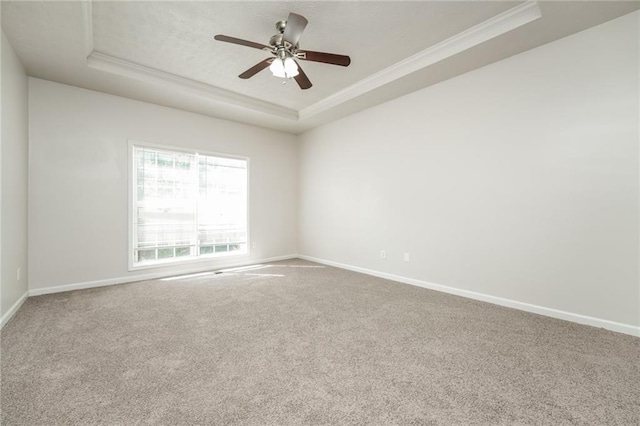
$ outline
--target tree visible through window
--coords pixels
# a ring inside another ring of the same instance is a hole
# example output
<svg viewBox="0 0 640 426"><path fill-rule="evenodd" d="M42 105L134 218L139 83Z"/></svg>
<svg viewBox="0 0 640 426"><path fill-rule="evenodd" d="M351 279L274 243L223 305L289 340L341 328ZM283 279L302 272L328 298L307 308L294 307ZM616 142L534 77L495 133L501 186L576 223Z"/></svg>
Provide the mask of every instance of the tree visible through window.
<svg viewBox="0 0 640 426"><path fill-rule="evenodd" d="M205 256L210 257L233 254L245 254L247 250L247 160L169 150L143 145L133 145L133 236L133 266L171 262Z"/></svg>

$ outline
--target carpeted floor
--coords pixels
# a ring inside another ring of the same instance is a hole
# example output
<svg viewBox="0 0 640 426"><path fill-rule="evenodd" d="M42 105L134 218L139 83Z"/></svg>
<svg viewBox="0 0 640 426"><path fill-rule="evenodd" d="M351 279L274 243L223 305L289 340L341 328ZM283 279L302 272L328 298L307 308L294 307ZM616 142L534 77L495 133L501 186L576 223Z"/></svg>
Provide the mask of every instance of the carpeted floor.
<svg viewBox="0 0 640 426"><path fill-rule="evenodd" d="M633 337L509 309L299 260L288 260L224 274L150 281L29 298L1 333L2 425L248 424L253 425L328 424L444 424L547 424L638 425L640 421L640 339Z"/></svg>

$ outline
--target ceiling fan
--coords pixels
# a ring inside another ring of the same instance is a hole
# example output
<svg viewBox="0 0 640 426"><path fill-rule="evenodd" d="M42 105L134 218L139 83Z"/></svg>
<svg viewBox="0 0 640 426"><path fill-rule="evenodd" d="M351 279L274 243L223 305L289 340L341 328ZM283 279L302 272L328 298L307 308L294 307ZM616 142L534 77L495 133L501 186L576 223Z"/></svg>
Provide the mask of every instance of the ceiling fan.
<svg viewBox="0 0 640 426"><path fill-rule="evenodd" d="M264 50L275 56L274 58L268 58L260 62L238 76L243 79L248 79L268 67L274 76L284 78L294 78L302 90L313 87L310 81L296 60L304 60L348 67L351 61L349 56L299 49L299 40L308 22L303 16L290 12L287 21L277 21L276 28L279 33L271 37L269 46L224 35L217 35L213 38L216 40Z"/></svg>

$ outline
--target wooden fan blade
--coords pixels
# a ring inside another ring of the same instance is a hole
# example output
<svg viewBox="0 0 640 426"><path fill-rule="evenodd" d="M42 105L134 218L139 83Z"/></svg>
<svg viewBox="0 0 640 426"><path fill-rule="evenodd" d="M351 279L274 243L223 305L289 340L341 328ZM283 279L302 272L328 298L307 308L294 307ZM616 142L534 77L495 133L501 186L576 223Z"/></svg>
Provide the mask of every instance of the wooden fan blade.
<svg viewBox="0 0 640 426"><path fill-rule="evenodd" d="M329 53L310 51L304 50L306 51L298 51L296 55L298 59L317 62L343 66L348 66L351 62L350 57L345 55L341 55Z"/></svg>
<svg viewBox="0 0 640 426"><path fill-rule="evenodd" d="M300 15L294 13L290 13L288 17L287 21L283 35L283 40L291 44L291 46L296 46L308 22L307 19Z"/></svg>
<svg viewBox="0 0 640 426"><path fill-rule="evenodd" d="M253 76L264 69L267 68L274 59L275 58L268 58L264 60L255 65L239 75L239 78L243 79L247 79Z"/></svg>
<svg viewBox="0 0 640 426"><path fill-rule="evenodd" d="M299 74L296 76L294 78L300 87L300 88L304 90L308 89L312 87L312 84L298 63L296 62L298 66L298 70Z"/></svg>
<svg viewBox="0 0 640 426"><path fill-rule="evenodd" d="M266 50L271 51L272 49L271 47L266 45L232 37L224 35L217 35L213 38L218 41L226 42L240 45L254 48L262 50Z"/></svg>

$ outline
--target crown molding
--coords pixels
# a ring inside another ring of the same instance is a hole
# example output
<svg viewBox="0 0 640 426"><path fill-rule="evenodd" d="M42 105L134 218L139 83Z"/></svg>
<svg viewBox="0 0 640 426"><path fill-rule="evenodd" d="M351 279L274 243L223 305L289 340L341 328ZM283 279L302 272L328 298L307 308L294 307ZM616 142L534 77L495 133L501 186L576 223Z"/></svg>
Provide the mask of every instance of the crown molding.
<svg viewBox="0 0 640 426"><path fill-rule="evenodd" d="M197 81L159 70L99 52L94 50L87 58L87 65L91 68L143 81L157 83L169 87L176 87L201 96L206 96L214 100L291 120L298 121L298 111L271 103Z"/></svg>
<svg viewBox="0 0 640 426"><path fill-rule="evenodd" d="M181 76L142 65L94 50L92 14L92 0L83 0L83 15L85 35L85 49L87 65L91 68L143 81L151 82L187 91L200 96L205 96L215 101L234 105L239 107L290 120L300 122L374 90L380 87L504 34L540 18L542 14L536 1L530 0L518 5L483 22L365 78L340 91L298 111Z"/></svg>
<svg viewBox="0 0 640 426"><path fill-rule="evenodd" d="M534 21L542 16L540 9L536 1L527 1L466 30L380 71L308 107L302 109L299 113L301 120L311 117L412 73L441 61L454 55Z"/></svg>

